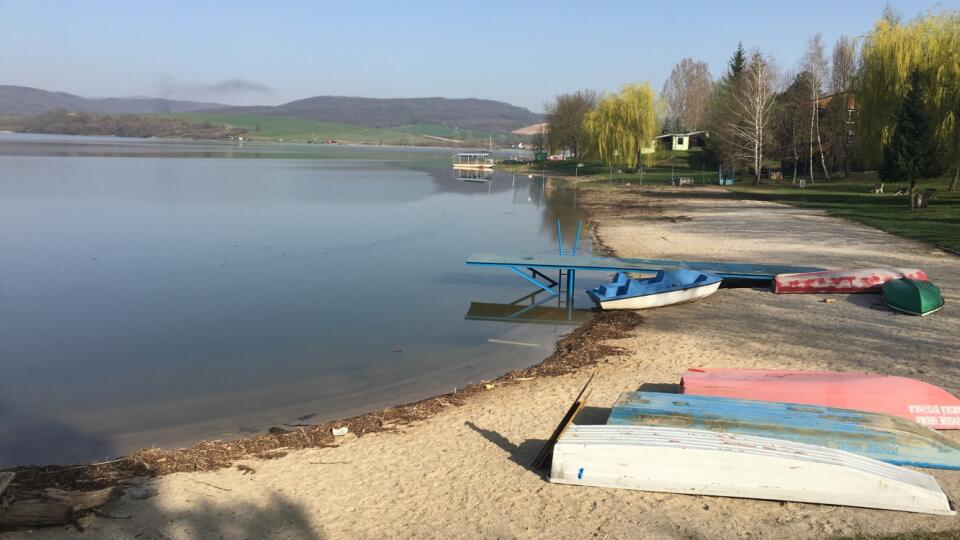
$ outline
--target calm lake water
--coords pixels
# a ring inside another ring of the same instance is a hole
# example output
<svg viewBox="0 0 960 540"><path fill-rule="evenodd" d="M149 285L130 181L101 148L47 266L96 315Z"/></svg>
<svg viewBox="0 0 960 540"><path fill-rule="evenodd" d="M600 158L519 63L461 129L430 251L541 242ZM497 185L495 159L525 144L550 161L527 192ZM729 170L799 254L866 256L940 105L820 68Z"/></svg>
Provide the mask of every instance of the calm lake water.
<svg viewBox="0 0 960 540"><path fill-rule="evenodd" d="M469 268L463 262L470 252L556 253L556 220L561 218L568 246L580 216L573 192L545 187L540 179L498 172L486 183L456 179L450 167L451 150L279 145L248 145L0 134L0 465L108 459L148 445L173 446L261 431L314 414L307 422L318 422L422 398L540 361L551 352L556 338L574 327L564 322L502 322L516 307L502 307L532 291L531 286L505 270ZM577 293L576 309L590 308L586 295ZM595 283L578 275L581 290Z"/></svg>

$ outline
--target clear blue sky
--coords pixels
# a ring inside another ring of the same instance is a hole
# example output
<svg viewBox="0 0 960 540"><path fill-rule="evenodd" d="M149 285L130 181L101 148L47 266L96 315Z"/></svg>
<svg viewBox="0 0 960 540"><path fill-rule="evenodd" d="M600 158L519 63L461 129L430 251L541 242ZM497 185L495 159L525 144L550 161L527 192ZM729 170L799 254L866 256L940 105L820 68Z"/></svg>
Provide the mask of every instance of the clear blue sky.
<svg viewBox="0 0 960 540"><path fill-rule="evenodd" d="M26 85L90 96L148 95L239 104L275 104L320 94L377 97L476 97L500 100L541 111L544 103L558 93L580 89L615 90L623 83L649 81L658 92L675 61L687 56L707 62L716 78L739 41L773 56L784 70L794 70L810 36L820 31L829 50L840 35L863 35L882 14L884 0L806 0L802 2L712 0L593 2L408 1L374 2L352 1L96 1L0 0L0 84ZM920 1L893 0L891 5L907 19L933 8L960 9L960 0Z"/></svg>

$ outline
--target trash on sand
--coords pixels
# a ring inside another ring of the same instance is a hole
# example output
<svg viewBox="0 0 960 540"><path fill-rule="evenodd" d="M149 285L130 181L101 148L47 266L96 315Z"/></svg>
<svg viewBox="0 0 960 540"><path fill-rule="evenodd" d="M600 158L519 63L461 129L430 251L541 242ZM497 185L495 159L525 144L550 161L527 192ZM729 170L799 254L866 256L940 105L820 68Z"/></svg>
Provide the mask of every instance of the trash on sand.
<svg viewBox="0 0 960 540"><path fill-rule="evenodd" d="M487 383L483 385L486 390L492 390L495 386L494 384L490 383Z"/></svg>
<svg viewBox="0 0 960 540"><path fill-rule="evenodd" d="M332 428L332 435L336 437L345 435L348 433L348 429L347 425L339 428Z"/></svg>

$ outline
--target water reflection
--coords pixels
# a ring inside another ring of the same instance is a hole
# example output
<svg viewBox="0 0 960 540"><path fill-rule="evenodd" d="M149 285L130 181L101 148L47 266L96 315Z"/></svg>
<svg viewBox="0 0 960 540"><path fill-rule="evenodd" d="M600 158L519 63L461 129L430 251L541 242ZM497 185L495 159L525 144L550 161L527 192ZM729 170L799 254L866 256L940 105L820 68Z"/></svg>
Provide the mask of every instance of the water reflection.
<svg viewBox="0 0 960 540"><path fill-rule="evenodd" d="M485 169L453 169L453 175L455 179L470 182L488 182L494 178L494 170Z"/></svg>
<svg viewBox="0 0 960 540"><path fill-rule="evenodd" d="M468 320L505 322L510 323L559 324L570 325L579 325L593 317L595 311L575 307L575 303L569 300L566 295L551 295L541 290L537 290L508 303L497 303L472 301L464 318Z"/></svg>
<svg viewBox="0 0 960 540"><path fill-rule="evenodd" d="M106 458L148 445L181 445L212 436L226 438L253 428L260 430L314 411L321 421L420 398L540 361L583 310L527 296L529 284L510 276L463 265L469 252L557 253L557 218L562 221L564 238L571 239L580 215L574 192L545 185L536 178L497 171L488 182L464 182L450 175L449 149L333 148L239 148L215 144L51 138L29 144L0 134L0 396L0 466L21 462L59 462ZM464 321L464 312L476 297L488 304L472 311L486 322ZM490 340L537 343L539 348L510 346Z"/></svg>

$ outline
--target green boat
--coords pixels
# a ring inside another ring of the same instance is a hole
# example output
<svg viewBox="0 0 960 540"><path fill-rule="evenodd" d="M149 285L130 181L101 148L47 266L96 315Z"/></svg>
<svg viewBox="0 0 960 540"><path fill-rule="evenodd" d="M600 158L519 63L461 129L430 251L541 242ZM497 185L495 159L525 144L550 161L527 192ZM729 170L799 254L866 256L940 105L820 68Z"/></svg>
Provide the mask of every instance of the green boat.
<svg viewBox="0 0 960 540"><path fill-rule="evenodd" d="M938 311L944 304L944 300L938 287L929 281L922 281L906 278L887 281L882 287L882 298L885 304L892 309L913 315L924 316Z"/></svg>

